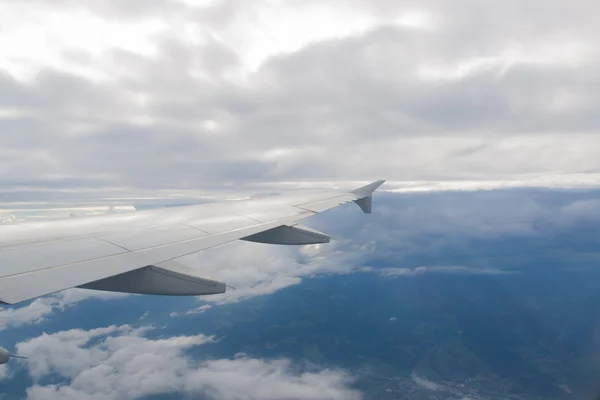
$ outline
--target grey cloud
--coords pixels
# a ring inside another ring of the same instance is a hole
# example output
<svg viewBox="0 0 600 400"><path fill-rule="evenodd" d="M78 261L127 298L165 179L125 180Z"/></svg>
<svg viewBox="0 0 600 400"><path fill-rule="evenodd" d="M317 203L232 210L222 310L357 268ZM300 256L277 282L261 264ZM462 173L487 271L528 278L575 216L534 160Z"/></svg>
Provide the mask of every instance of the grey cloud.
<svg viewBox="0 0 600 400"><path fill-rule="evenodd" d="M216 2L206 7L189 8L182 2L166 6L164 2L131 2L123 7L101 2L89 3L88 10L106 18L116 13L120 21L174 16L198 29L202 43L187 42L169 31L153 39L158 54L149 57L114 49L95 59L64 50L70 60L91 69L96 65L114 72L113 82L93 82L63 71L44 69L31 84L18 83L5 73L0 81L0 107L14 111L15 116L0 119L3 144L0 177L12 185L38 186L35 180L51 179L65 187L87 178L97 186L141 188L163 187L180 188L225 181L236 184L286 180L357 179L480 179L492 176L509 181L524 174L598 173L600 166L593 150L597 145L597 51L593 51L597 28L589 18L592 2L583 1L571 6L560 2L509 2L499 6L466 0L450 5L446 2L331 2L330 7L361 9L381 22L362 35L332 39L272 57L245 79L231 79L241 70L241 48L230 48L220 35L246 14L258 13L264 5L235 1ZM393 26L392 18L415 7L430 10L435 25L430 31ZM420 67L455 69L459 63L478 57L485 61L460 78L424 80L417 75ZM579 62L566 45L588 46ZM511 46L518 53L513 61L500 59ZM539 52L546 58L540 62L518 58ZM70 7L70 1L54 7Z"/></svg>
<svg viewBox="0 0 600 400"><path fill-rule="evenodd" d="M596 85L596 71L594 63L587 68L518 64L499 75L502 64L468 74L464 78L446 81L421 81L415 75L415 68L419 62L428 62L428 57L421 54L421 49L435 46L438 35L429 35L425 43L412 44L422 33L407 31L397 28L381 28L362 37L314 45L298 53L268 62L258 74L265 74L261 82L270 82L275 89L272 104L284 104L297 110L307 109L318 113L295 127L294 131L318 132L320 127L335 124L344 138L385 137L412 136L416 134L437 135L466 134L484 137L491 133L501 134L558 133L585 131L597 126L597 116L589 101ZM548 100L561 93L568 90L576 97L582 97L584 105L568 112L548 108ZM412 58L417 53L421 59Z"/></svg>

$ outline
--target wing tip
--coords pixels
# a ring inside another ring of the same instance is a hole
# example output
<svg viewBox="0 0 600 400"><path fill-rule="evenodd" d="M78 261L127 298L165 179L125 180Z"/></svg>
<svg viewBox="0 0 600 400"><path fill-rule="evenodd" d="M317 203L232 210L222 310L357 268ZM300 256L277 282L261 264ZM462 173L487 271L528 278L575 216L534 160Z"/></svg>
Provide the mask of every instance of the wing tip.
<svg viewBox="0 0 600 400"><path fill-rule="evenodd" d="M358 188L351 191L350 193L364 197L369 196L376 190L386 182L386 180L378 180Z"/></svg>
<svg viewBox="0 0 600 400"><path fill-rule="evenodd" d="M371 183L351 191L350 193L358 197L354 201L362 210L364 213L368 214L372 213L372 196L373 192L379 188L386 180L378 180Z"/></svg>

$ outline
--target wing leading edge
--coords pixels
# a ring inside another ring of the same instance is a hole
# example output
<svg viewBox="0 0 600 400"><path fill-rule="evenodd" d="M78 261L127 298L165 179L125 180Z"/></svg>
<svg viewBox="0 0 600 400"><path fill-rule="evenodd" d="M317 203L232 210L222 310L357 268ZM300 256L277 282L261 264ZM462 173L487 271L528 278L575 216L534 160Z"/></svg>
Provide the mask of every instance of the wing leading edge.
<svg viewBox="0 0 600 400"><path fill-rule="evenodd" d="M298 224L300 220L349 202L355 202L366 214L371 212L373 192L385 181L377 181L349 192L324 192L307 199L294 199L278 203L255 201L244 204L202 205L156 213L142 211L133 216L110 216L93 220L93 228L73 226L73 231L81 230L82 234L56 239L54 235L47 238L38 232L30 243L25 234L16 244L7 240L4 247L0 241L0 303L13 304L73 287L133 293L173 295L206 295L226 292L225 283L199 277L197 270L178 264L177 258L236 240L285 245L299 245L329 242L329 236ZM134 220L136 229L124 229L122 225L131 226ZM67 220L65 228L72 227ZM82 224L76 220L72 224Z"/></svg>

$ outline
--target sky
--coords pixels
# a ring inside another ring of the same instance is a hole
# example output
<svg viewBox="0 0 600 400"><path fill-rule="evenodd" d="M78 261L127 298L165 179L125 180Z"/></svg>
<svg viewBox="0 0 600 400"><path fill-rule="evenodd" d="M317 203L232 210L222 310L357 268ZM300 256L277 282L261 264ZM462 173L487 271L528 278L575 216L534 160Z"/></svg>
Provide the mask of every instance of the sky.
<svg viewBox="0 0 600 400"><path fill-rule="evenodd" d="M458 1L313 0L242 0L56 1L0 1L0 130L1 134L0 181L6 197L16 191L28 198L47 191L109 193L122 191L185 190L303 182L338 182L386 179L399 188L418 181L467 186L496 185L597 185L600 162L597 156L599 29L593 18L596 3L586 0L567 3L558 0Z"/></svg>
<svg viewBox="0 0 600 400"><path fill-rule="evenodd" d="M222 191L235 198L258 190L279 191L300 187L359 186L358 182L387 179L386 192L521 187L591 188L600 185L599 127L600 37L596 3L590 0L422 1L350 0L171 0L83 1L0 0L0 206L66 199L109 199L123 204L138 199L171 201L184 194L210 199ZM205 266L207 276L226 280L239 289L189 308L173 311L172 319L276 292L313 275L371 272L367 259L377 251L390 263L380 273L393 279L433 273L502 274L516 273L488 265L442 264L414 232L436 234L454 232L481 237L569 231L599 216L596 198L549 206L537 199L490 195L481 207L480 199L450 198L442 204L432 201L425 217L416 204L405 209L386 203L374 219L345 210L324 219L323 226L337 224L341 239L329 245L295 249L264 247L241 243L189 257L188 263ZM332 398L360 398L346 370L325 368L299 373L288 360L252 358L244 355L198 363L184 355L186 349L220 339L204 335L156 337L142 323L56 331L19 341L17 351L45 354L53 348L61 354L33 359L26 369L35 380L29 398L78 398L97 391L98 375L110 382L102 399L158 393L172 386L186 393L208 393L216 398L268 398L267 394L256 391L256 371L264 371L265 386L297 394L297 398L319 398L325 391ZM26 306L2 311L0 324L4 330L40 324L84 301L119 302L123 296L73 290L34 301ZM176 371L162 381L147 379L165 373L159 369L134 373L152 360L132 358L130 350L149 356L161 348ZM69 381L65 387L36 381L56 374ZM0 385L15 371L0 367ZM134 393L131 383L148 382ZM427 253L431 263L416 262ZM454 243L435 243L434 250ZM354 240L342 240L349 231Z"/></svg>

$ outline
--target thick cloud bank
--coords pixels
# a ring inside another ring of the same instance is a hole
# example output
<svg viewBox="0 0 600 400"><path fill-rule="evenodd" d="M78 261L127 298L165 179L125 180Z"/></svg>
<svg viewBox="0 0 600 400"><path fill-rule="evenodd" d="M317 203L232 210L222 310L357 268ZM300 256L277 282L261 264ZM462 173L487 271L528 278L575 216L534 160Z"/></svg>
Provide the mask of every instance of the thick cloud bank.
<svg viewBox="0 0 600 400"><path fill-rule="evenodd" d="M469 0L447 1L259 1L221 0L207 1L85 2L0 1L1 46L0 65L0 181L5 192L38 193L40 189L82 192L94 188L102 193L125 187L130 193L145 188L205 188L233 184L387 178L391 180L483 180L529 182L576 179L597 183L600 170L597 108L599 71L597 3L587 0L571 3L555 0L512 0L498 4Z"/></svg>
<svg viewBox="0 0 600 400"><path fill-rule="evenodd" d="M350 389L353 379L343 371L327 369L300 371L286 359L255 359L241 354L231 359L217 359L195 362L184 354L187 349L215 341L214 337L202 335L150 339L144 336L152 328L135 328L126 325L84 330L72 330L42 335L18 344L17 349L21 354L29 356L27 370L36 383L26 391L29 399L133 399L156 394L177 393L214 399L362 399L360 392ZM42 384L38 382L48 376L60 376L67 383L55 384Z"/></svg>

